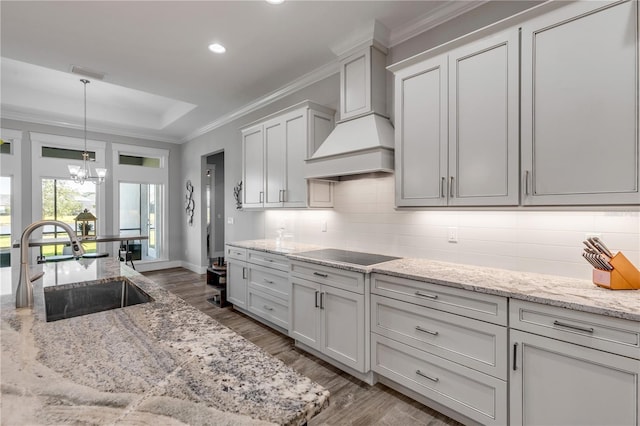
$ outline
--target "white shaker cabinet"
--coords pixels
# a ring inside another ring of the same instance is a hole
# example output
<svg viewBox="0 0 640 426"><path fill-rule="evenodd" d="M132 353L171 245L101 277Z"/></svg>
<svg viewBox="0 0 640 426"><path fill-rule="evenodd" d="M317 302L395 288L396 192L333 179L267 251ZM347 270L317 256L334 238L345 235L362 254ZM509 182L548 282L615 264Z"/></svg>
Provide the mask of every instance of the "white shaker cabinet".
<svg viewBox="0 0 640 426"><path fill-rule="evenodd" d="M263 137L263 127L260 125L243 130L242 135L243 169L243 186L242 191L243 207L247 208L256 207L262 207L264 200L264 160Z"/></svg>
<svg viewBox="0 0 640 426"><path fill-rule="evenodd" d="M290 305L289 336L307 347L338 362L340 367L346 366L355 372L364 373L369 371L367 344L368 320L365 310L364 274L292 261L292 267L289 278L291 284Z"/></svg>
<svg viewBox="0 0 640 426"><path fill-rule="evenodd" d="M529 205L592 204L640 204L639 179L639 59L640 51L638 1L629 0L618 2L576 2L526 22L522 26L522 163L523 203Z"/></svg>
<svg viewBox="0 0 640 426"><path fill-rule="evenodd" d="M396 202L398 206L490 205L517 205L519 200L518 185L518 31L511 29L399 70L395 71L396 138Z"/></svg>
<svg viewBox="0 0 640 426"><path fill-rule="evenodd" d="M510 421L510 425L551 425L582 426L617 425L636 426L640 420L640 326L636 322L511 299L510 306Z"/></svg>
<svg viewBox="0 0 640 426"><path fill-rule="evenodd" d="M328 182L305 180L304 175L305 159L312 154L333 129L333 110L311 102L306 101L262 119L242 130L243 152L243 208L264 208L283 207L287 208L304 207L332 207L332 184ZM314 204L317 198L319 203Z"/></svg>
<svg viewBox="0 0 640 426"><path fill-rule="evenodd" d="M225 253L227 260L227 300L235 306L242 308L247 308L247 268L246 263L247 253L246 249L230 246L226 246Z"/></svg>

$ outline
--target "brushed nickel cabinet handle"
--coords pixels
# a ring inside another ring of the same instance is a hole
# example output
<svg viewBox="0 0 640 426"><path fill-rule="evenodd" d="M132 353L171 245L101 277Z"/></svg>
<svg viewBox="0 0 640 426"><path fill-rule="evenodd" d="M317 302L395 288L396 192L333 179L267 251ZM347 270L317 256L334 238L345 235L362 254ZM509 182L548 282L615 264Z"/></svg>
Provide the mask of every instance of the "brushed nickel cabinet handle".
<svg viewBox="0 0 640 426"><path fill-rule="evenodd" d="M438 381L439 383L439 378L427 375L419 370L416 370L416 374L427 379L437 383Z"/></svg>
<svg viewBox="0 0 640 426"><path fill-rule="evenodd" d="M266 279L267 278L262 279L267 283L269 284L273 284L274 282L274 281Z"/></svg>
<svg viewBox="0 0 640 426"><path fill-rule="evenodd" d="M267 311L272 311L273 309L273 308L267 305L264 305L264 309L269 310Z"/></svg>
<svg viewBox="0 0 640 426"><path fill-rule="evenodd" d="M435 336L439 335L439 333L438 331L434 331L422 328L421 326L417 326L414 328L418 331L422 332Z"/></svg>
<svg viewBox="0 0 640 426"><path fill-rule="evenodd" d="M315 291L315 308L318 308L319 306L318 301L318 297L319 291Z"/></svg>
<svg viewBox="0 0 640 426"><path fill-rule="evenodd" d="M562 327L584 332L591 334L594 333L594 329L592 328L583 327L565 323L555 320L552 324L559 327Z"/></svg>
<svg viewBox="0 0 640 426"><path fill-rule="evenodd" d="M322 292L320 294L320 309L324 309L324 294L326 293Z"/></svg>
<svg viewBox="0 0 640 426"><path fill-rule="evenodd" d="M441 198L445 198L446 196L445 192L447 191L445 190L446 184L446 178L442 176L441 181L440 190L440 194Z"/></svg>
<svg viewBox="0 0 640 426"><path fill-rule="evenodd" d="M245 267L243 267L242 277L243 279L247 279L247 268Z"/></svg>
<svg viewBox="0 0 640 426"><path fill-rule="evenodd" d="M517 351L518 343L516 342L513 347L513 371L516 371L517 369L517 364L516 366L517 360Z"/></svg>
<svg viewBox="0 0 640 426"><path fill-rule="evenodd" d="M317 276L324 278L327 278L328 276L328 274L326 274L318 272L313 272L314 275Z"/></svg>
<svg viewBox="0 0 640 426"><path fill-rule="evenodd" d="M419 292L421 291L416 291L415 294L417 296L423 297L435 300L436 299L438 298L438 295L431 294L427 293Z"/></svg>
<svg viewBox="0 0 640 426"><path fill-rule="evenodd" d="M524 184L525 188L525 195L529 196L529 170L526 170L525 173L525 180Z"/></svg>
<svg viewBox="0 0 640 426"><path fill-rule="evenodd" d="M264 193L265 192L261 191L259 193L259 202L262 203L264 202Z"/></svg>
<svg viewBox="0 0 640 426"><path fill-rule="evenodd" d="M455 197L454 196L454 176L451 176L450 179L450 184L449 193L451 198Z"/></svg>

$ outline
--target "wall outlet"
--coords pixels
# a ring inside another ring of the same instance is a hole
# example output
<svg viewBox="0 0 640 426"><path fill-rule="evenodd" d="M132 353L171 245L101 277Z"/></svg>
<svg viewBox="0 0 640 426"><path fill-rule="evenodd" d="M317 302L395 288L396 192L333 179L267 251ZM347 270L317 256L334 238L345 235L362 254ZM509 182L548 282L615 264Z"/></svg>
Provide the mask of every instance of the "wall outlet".
<svg viewBox="0 0 640 426"><path fill-rule="evenodd" d="M234 223L234 217L228 217L227 220L227 224L233 225Z"/></svg>
<svg viewBox="0 0 640 426"><path fill-rule="evenodd" d="M321 232L327 232L327 221L322 221L321 224Z"/></svg>
<svg viewBox="0 0 640 426"><path fill-rule="evenodd" d="M448 242L451 243L457 243L458 241L458 228L456 227L449 227L448 230Z"/></svg>

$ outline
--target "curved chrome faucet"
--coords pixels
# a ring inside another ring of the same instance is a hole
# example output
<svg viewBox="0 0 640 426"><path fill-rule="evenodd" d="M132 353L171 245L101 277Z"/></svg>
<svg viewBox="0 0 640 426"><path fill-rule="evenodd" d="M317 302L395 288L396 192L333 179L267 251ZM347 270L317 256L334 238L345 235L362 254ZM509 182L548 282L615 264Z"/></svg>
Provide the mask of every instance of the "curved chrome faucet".
<svg viewBox="0 0 640 426"><path fill-rule="evenodd" d="M85 253L77 236L73 230L68 224L54 220L41 220L28 225L25 229L22 234L20 246L20 273L19 282L16 291L16 308L29 307L33 307L33 287L32 283L43 275L42 273L32 277L29 276L28 254L29 248L29 238L35 229L47 225L59 226L65 230L69 236L71 243L71 247L74 257L79 258Z"/></svg>

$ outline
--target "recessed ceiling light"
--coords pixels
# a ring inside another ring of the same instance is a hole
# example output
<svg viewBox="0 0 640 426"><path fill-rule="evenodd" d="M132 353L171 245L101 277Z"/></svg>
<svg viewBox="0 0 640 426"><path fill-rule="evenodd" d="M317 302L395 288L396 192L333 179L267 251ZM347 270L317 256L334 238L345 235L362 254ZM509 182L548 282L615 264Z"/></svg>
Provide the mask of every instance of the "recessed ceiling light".
<svg viewBox="0 0 640 426"><path fill-rule="evenodd" d="M277 5L280 4L281 4L285 1L283 0L266 0L268 3Z"/></svg>
<svg viewBox="0 0 640 426"><path fill-rule="evenodd" d="M224 53L226 50L226 48L220 44L218 43L213 43L208 46L209 50L215 53Z"/></svg>

